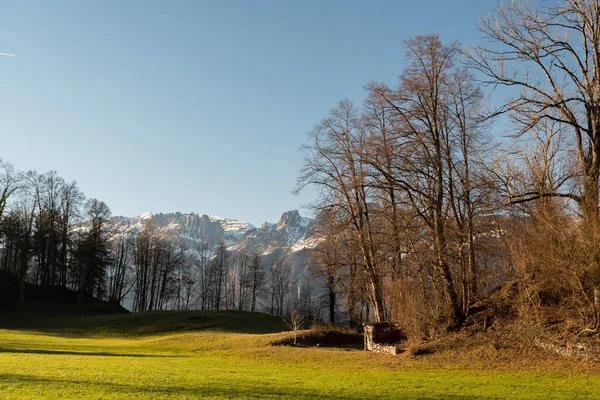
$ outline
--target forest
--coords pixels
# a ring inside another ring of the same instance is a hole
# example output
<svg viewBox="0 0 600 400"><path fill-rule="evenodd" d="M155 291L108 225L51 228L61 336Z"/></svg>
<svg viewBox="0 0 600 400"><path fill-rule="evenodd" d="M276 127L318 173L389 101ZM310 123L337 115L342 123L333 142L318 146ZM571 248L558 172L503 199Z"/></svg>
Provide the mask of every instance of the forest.
<svg viewBox="0 0 600 400"><path fill-rule="evenodd" d="M85 198L75 182L67 182L54 172L17 171L7 162L0 163L0 269L4 274L3 303L16 304L32 300L25 287L35 284L41 294L37 302L62 289L73 292L79 305L97 299L116 304L128 301L133 312L167 309L236 310L263 311L283 316L299 309L307 317L357 326L364 321L393 321L415 340L475 323L473 316L486 310L484 328L500 317L535 325L555 320L574 333L596 333L600 328L600 4L591 0L567 0L556 6L537 7L508 2L479 22L484 45L471 47L445 42L437 35L418 36L404 41L405 62L395 85L372 81L365 85L365 99L360 103L342 99L308 134L303 150L304 162L294 191L316 186L319 197L311 205L319 244L309 251L307 268L323 287L323 295L316 298L293 297L292 279L283 259L267 265L259 254L231 253L226 244L201 241L193 248L155 229L151 223L135 235L115 239L110 229L111 210L103 201Z"/></svg>

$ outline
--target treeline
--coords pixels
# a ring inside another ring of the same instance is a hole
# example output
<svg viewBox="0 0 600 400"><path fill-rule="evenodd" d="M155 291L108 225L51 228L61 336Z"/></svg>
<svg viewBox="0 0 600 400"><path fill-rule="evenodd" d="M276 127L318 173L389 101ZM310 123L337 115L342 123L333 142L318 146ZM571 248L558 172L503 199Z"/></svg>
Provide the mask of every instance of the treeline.
<svg viewBox="0 0 600 400"><path fill-rule="evenodd" d="M152 222L148 222L144 229L135 235L120 239L121 268L130 268L129 272L123 270L119 275L124 281L129 275L133 296L132 310L137 311L164 309L188 309L211 310L225 309L255 311L263 308L263 304L259 302L259 298L266 298L266 269L262 262L262 258L259 254L232 253L223 242L214 244L202 239L197 243L190 246L184 244L180 237L158 230ZM127 262L127 257L131 257L131 262Z"/></svg>
<svg viewBox="0 0 600 400"><path fill-rule="evenodd" d="M600 5L598 1L568 0L542 9L512 2L499 6L495 14L482 20L480 29L489 44L468 49L456 44L444 44L436 34L405 40L405 66L395 87L375 82L366 85L366 98L360 106L344 99L310 133L298 189L316 184L321 195L314 206L323 240L311 256L329 291L330 319L334 321L336 308L345 306L351 319L359 322L366 314L377 321L394 320L415 338L440 328L461 328L474 305L493 298L492 290L503 282L515 290L513 309L517 316L528 322L542 322L548 317L597 331L600 324L600 223L598 206L600 166L600 28ZM483 90L500 86L515 90L509 100L494 98ZM496 119L510 136L504 141L495 140L489 130Z"/></svg>
<svg viewBox="0 0 600 400"><path fill-rule="evenodd" d="M141 231L127 236L118 235L113 244L113 261L109 266L107 278L110 287L119 288L108 292L118 294L107 299L111 301L122 302L126 294L131 300L131 309L135 312L154 310L222 310L261 311L283 316L293 309L297 309L312 319L323 319L323 309L326 304L318 293L313 293L312 286L307 282L302 282L293 274L292 266L286 256L267 261L260 253L230 250L222 238L216 244L205 238L185 242L178 233L157 227L151 219L146 223Z"/></svg>
<svg viewBox="0 0 600 400"><path fill-rule="evenodd" d="M216 244L204 239L186 242L174 231L158 228L152 220L147 221L141 231L125 234L117 232L108 207L104 202L94 199L86 199L75 182L67 182L53 171L41 174L33 171L24 173L15 170L11 164L0 160L0 271L5 273L0 291L1 302L24 303L32 300L41 301L45 299L72 300L73 295L64 297L67 292L75 293L78 304L99 300L126 306L135 312L168 309L185 310L189 309L212 310L226 309L270 312L281 316L299 303L299 298L292 296L293 278L290 267L283 258L266 264L259 253L232 252L222 240ZM27 284L35 284L35 299L28 289ZM8 276L15 277L19 287L8 287L13 281ZM303 304L310 305L311 301L305 299Z"/></svg>
<svg viewBox="0 0 600 400"><path fill-rule="evenodd" d="M79 292L78 301L83 302L90 297L103 298L106 294L105 289L106 267L110 264L109 244L105 232L106 225L110 216L110 211L106 204L95 199L86 199L75 183L66 181L53 172L41 174L35 172L19 173L9 164L0 160L1 185L0 210L0 254L1 270L13 275L21 285L19 302L26 301L25 282L33 283L39 286L42 294L47 294L61 287ZM84 219L90 222L84 226L79 225Z"/></svg>

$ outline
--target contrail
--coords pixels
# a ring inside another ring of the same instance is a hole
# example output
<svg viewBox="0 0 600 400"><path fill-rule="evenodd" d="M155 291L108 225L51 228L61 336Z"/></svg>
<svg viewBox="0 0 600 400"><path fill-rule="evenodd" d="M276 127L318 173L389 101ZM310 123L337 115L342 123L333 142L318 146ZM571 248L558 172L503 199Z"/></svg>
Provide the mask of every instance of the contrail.
<svg viewBox="0 0 600 400"><path fill-rule="evenodd" d="M0 52L0 56L16 57L16 55L15 54L5 53Z"/></svg>

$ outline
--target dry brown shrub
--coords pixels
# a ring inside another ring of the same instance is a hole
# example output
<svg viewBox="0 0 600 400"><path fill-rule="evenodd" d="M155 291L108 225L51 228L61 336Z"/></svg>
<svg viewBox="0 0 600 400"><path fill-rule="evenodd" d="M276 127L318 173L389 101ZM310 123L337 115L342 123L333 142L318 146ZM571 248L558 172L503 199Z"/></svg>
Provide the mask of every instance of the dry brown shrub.
<svg viewBox="0 0 600 400"><path fill-rule="evenodd" d="M418 353L420 344L422 343L423 339L430 336L434 330L432 322L433 318L426 305L427 302L417 284L407 279L399 279L390 283L388 304L390 321L398 325L407 337L405 345L407 352Z"/></svg>
<svg viewBox="0 0 600 400"><path fill-rule="evenodd" d="M593 310L593 286L597 279L594 275L593 262L598 254L597 246L590 246L590 241L580 230L580 225L574 217L558 214L540 213L532 217L521 219L508 236L507 243L511 272L518 283L518 296L515 300L520 319L526 322L540 324L567 322L572 325L573 319L578 319L580 324L587 325L594 319Z"/></svg>

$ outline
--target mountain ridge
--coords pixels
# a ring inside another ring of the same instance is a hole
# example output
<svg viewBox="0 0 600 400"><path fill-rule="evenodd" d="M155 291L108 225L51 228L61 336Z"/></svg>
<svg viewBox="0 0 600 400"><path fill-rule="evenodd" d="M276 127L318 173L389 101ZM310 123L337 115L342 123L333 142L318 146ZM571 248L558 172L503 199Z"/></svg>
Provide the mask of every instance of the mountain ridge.
<svg viewBox="0 0 600 400"><path fill-rule="evenodd" d="M314 247L319 242L315 237L314 219L301 216L298 210L291 210L283 213L277 223L265 222L259 227L243 221L206 214L173 212L169 213L144 213L135 217L115 216L110 219L109 230L112 240L137 234L150 223L154 224L154 228L159 232L173 235L182 239L190 248L194 248L198 243L206 242L211 249L223 242L231 252L258 253L267 258L279 258L303 251Z"/></svg>

